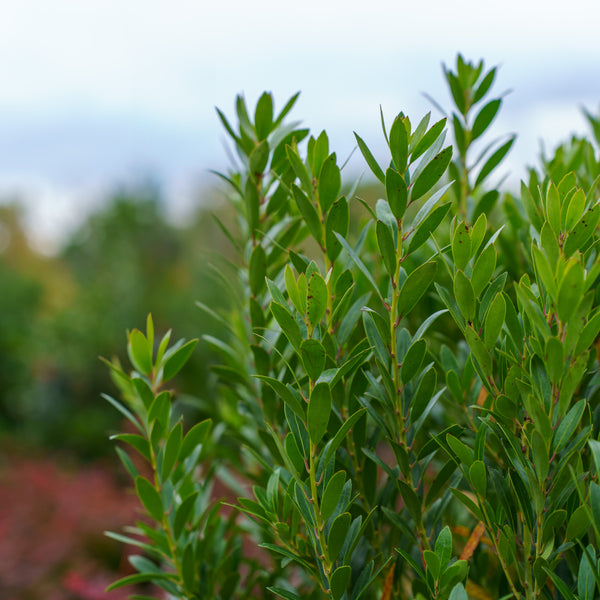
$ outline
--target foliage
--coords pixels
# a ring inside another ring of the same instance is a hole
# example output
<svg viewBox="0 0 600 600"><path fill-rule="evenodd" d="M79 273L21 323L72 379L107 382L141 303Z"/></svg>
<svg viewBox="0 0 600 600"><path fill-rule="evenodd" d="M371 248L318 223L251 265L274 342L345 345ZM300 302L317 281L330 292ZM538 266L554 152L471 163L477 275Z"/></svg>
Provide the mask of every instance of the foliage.
<svg viewBox="0 0 600 600"><path fill-rule="evenodd" d="M239 277L228 285L238 302L230 311L206 309L228 329L225 338L204 337L221 356L211 438L206 421L195 425L186 434L162 382L183 363L193 342L176 344L171 350L155 342L151 318L145 335L136 329L127 334L133 372L111 365L123 391L123 401L110 400L138 430L115 438L146 458L152 477L141 477L122 447L118 453L135 480L136 490L152 524L139 523L142 555L131 561L140 574L117 582L153 581L177 599L259 597L357 599L576 598L596 598L600 592L599 548L600 532L600 462L597 339L600 329L597 292L600 206L595 169L596 146L580 154L560 151L522 184L520 195L505 197L501 228L491 212L502 194L485 186L515 139L488 144L473 163L471 157L502 104L502 98L487 98L497 73L458 57L455 71L443 68L456 109L451 113L456 147L446 145L446 119L412 121L402 113L382 129L390 154L378 160L357 133L358 146L384 197L366 208L364 225L351 227L354 187L342 181L342 169L324 131L315 137L285 120L297 95L276 115L270 93L261 95L252 116L242 96L236 99L237 126L217 112L237 151L239 169L225 175L238 216L237 235L223 228L239 254ZM241 519L229 518L207 491L218 477L241 489L235 506ZM274 559L275 567L247 564L242 541L255 543ZM497 250L503 238L511 244L512 260Z"/></svg>

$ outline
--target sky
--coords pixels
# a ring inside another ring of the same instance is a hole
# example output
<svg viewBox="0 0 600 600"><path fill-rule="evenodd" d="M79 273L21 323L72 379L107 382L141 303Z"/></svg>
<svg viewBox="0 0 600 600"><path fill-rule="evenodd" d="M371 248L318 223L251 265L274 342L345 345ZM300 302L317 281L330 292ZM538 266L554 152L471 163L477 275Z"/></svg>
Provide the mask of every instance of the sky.
<svg viewBox="0 0 600 600"><path fill-rule="evenodd" d="M361 2L331 0L277 1L186 0L2 0L0 7L0 199L23 198L30 232L39 248L50 250L106 197L108 189L150 175L164 186L171 214L180 218L202 199L197 190L213 184L209 169L227 169L225 139L216 115L215 105L232 117L235 95L242 92L252 106L264 89L272 92L279 108L296 91L302 91L293 116L317 134L326 128L331 146L342 158L353 152L355 130L376 150L383 150L379 111L380 105L389 123L400 110L416 120L431 110L434 118L441 116L423 95L425 91L445 107L451 106L440 64L453 65L458 51L469 60L484 59L487 66L501 65L493 92L498 94L510 90L492 130L499 136L517 132L519 136L506 167L509 183L524 177L524 165L535 165L542 141L549 149L570 134L588 131L580 107L600 112L600 3L596 1L506 0L498 4L483 0L413 2L376 0ZM347 167L357 173L365 169L357 152Z"/></svg>

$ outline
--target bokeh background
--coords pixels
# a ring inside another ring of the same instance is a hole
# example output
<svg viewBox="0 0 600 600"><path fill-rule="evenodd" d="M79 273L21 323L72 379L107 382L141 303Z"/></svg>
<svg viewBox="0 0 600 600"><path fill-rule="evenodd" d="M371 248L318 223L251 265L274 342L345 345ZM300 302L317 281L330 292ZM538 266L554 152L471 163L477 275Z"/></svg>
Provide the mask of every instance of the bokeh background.
<svg viewBox="0 0 600 600"><path fill-rule="evenodd" d="M103 594L104 586L128 568L123 549L102 536L103 529L117 529L136 518L136 505L107 436L119 429L119 416L99 395L116 392L98 356L125 358L125 329L143 326L147 312L152 312L158 329L189 338L216 331L195 302L221 306L228 299L210 278L211 260L230 251L210 216L213 211L228 219L224 193L212 170L227 170L230 159L214 106L232 116L235 94L243 93L252 107L263 90L271 90L279 107L298 90L302 92L293 114L316 134L325 128L339 157L351 156L344 175L352 179L365 171L359 153L352 155L356 130L377 154L384 142L380 130L380 107L389 122L401 110L415 119L450 105L440 66L454 64L456 53L500 67L494 91L505 94L502 111L492 127L498 136L518 133L517 141L502 171L504 189L514 189L528 165L538 165L540 152L588 129L581 107L597 115L600 108L600 5L594 1L416 2L371 0L367 3L329 0L234 2L130 0L2 0L0 16L0 597L10 600L120 600L124 593ZM192 418L212 397L209 348L200 344L179 382Z"/></svg>

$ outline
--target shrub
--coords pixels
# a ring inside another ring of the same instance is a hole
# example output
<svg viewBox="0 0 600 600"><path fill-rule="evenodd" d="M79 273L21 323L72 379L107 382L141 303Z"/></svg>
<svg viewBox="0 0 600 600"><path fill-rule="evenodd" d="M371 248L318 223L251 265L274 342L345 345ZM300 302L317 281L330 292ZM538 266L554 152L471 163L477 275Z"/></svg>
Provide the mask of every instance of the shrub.
<svg viewBox="0 0 600 600"><path fill-rule="evenodd" d="M238 155L240 169L224 175L238 219L238 231L223 230L240 254L236 278L222 282L237 305L228 311L202 307L227 328L226 339L204 338L223 358L214 368L220 382L214 392L212 417L185 432L166 385L183 365L197 341L169 345L169 333L157 344L151 317L145 334L136 329L127 334L133 372L111 364L124 401L109 399L133 424L137 432L114 436L144 457L152 472L142 476L125 450L117 448L149 518L120 539L137 545L143 554L131 560L138 573L113 585L151 580L174 598L331 598L338 600L409 598L595 598L600 592L599 378L596 341L600 328L597 290L600 209L597 146L575 138L530 174L515 197L488 185L515 138L481 144L503 101L489 95L497 73L458 57L455 69L443 68L454 104L451 116L432 123L429 115L415 123L402 113L382 129L390 155L377 159L358 133L355 139L367 165L380 184L381 198L358 214L355 182L342 182L342 169L324 131L315 137L285 120L297 95L276 115L270 93L262 94L251 117L243 97L236 99L237 126L217 111ZM210 490L219 479L239 495L235 502L220 502ZM453 130L454 146L446 143L447 126Z"/></svg>

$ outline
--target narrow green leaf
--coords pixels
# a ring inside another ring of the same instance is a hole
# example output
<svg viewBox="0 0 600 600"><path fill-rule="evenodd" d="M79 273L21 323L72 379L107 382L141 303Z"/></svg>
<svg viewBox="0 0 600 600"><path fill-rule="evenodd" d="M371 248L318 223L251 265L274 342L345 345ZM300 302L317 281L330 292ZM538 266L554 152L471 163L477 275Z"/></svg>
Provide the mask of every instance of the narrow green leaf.
<svg viewBox="0 0 600 600"><path fill-rule="evenodd" d="M435 554L439 557L442 573L446 569L452 557L452 535L449 527L447 526L442 529L437 538L435 544Z"/></svg>
<svg viewBox="0 0 600 600"><path fill-rule="evenodd" d="M369 167L373 173L380 182L385 185L385 176L381 168L373 156L371 152L363 140L354 132L355 137L357 141L359 148Z"/></svg>
<svg viewBox="0 0 600 600"><path fill-rule="evenodd" d="M567 267L565 274L560 284L558 294L557 309L558 315L563 324L567 324L575 314L581 301L584 281L584 275L583 268L579 262L572 261Z"/></svg>
<svg viewBox="0 0 600 600"><path fill-rule="evenodd" d="M467 323L471 323L474 321L476 312L476 305L474 291L471 283L462 270L458 270L455 275L454 280L454 292L457 304L461 312Z"/></svg>
<svg viewBox="0 0 600 600"><path fill-rule="evenodd" d="M411 345L405 355L402 361L401 372L401 380L404 385L411 380L418 374L427 349L427 344L425 339L419 339Z"/></svg>
<svg viewBox="0 0 600 600"><path fill-rule="evenodd" d="M182 423L178 422L172 429L168 436L164 447L163 458L160 474L161 476L161 481L166 481L170 475L172 470L179 458L179 453L182 445L183 431Z"/></svg>
<svg viewBox="0 0 600 600"><path fill-rule="evenodd" d="M346 479L346 473L343 471L337 471L331 478L327 484L324 491L320 506L322 519L325 523L332 514L339 502Z"/></svg>
<svg viewBox="0 0 600 600"><path fill-rule="evenodd" d="M586 199L585 192L579 188L571 198L568 206L565 224L565 230L570 231L580 219L583 215L585 209Z"/></svg>
<svg viewBox="0 0 600 600"><path fill-rule="evenodd" d="M140 476L135 480L136 492L144 507L155 521L162 522L164 512L163 507L162 500L159 493L148 480Z"/></svg>
<svg viewBox="0 0 600 600"><path fill-rule="evenodd" d="M498 292L490 305L486 315L484 326L484 343L487 349L491 350L499 339L505 319L506 313L506 303L502 292Z"/></svg>
<svg viewBox="0 0 600 600"><path fill-rule="evenodd" d="M338 197L341 186L341 179L340 170L336 162L336 153L331 153L324 162L319 173L318 183L319 203L323 212L326 213Z"/></svg>
<svg viewBox="0 0 600 600"><path fill-rule="evenodd" d="M287 146L286 149L287 156L297 177L300 181L302 188L308 192L312 190L312 181L306 167L302 161L295 146Z"/></svg>
<svg viewBox="0 0 600 600"><path fill-rule="evenodd" d="M412 185L410 194L411 202L413 202L428 192L439 180L445 172L452 157L452 147L450 146L443 150L432 159L418 176Z"/></svg>
<svg viewBox="0 0 600 600"><path fill-rule="evenodd" d="M303 191L299 187L292 183L292 191L299 210L307 225L310 232L317 242L322 245L323 244L321 223L316 208Z"/></svg>
<svg viewBox="0 0 600 600"><path fill-rule="evenodd" d="M600 203L597 203L586 211L568 235L564 244L563 248L565 256L569 257L574 252L582 248L593 234L597 226L600 219Z"/></svg>
<svg viewBox="0 0 600 600"><path fill-rule="evenodd" d="M471 281L475 297L479 297L485 288L491 281L496 266L497 254L493 245L490 245L483 250L475 262L472 270Z"/></svg>
<svg viewBox="0 0 600 600"><path fill-rule="evenodd" d="M464 222L461 222L455 230L453 235L452 244L452 251L453 261L457 269L465 269L471 257L472 251L471 231Z"/></svg>
<svg viewBox="0 0 600 600"><path fill-rule="evenodd" d="M255 375L256 378L269 385L281 400L286 403L295 414L303 421L305 420L306 416L303 406L300 401L294 394L290 388L286 386L283 382L275 378L261 375Z"/></svg>
<svg viewBox="0 0 600 600"><path fill-rule="evenodd" d="M212 426L212 419L206 419L194 425L187 433L184 437L179 454L180 460L185 460L197 447L205 442Z"/></svg>
<svg viewBox="0 0 600 600"><path fill-rule="evenodd" d="M414 231L411 237L407 252L409 254L413 252L427 241L430 235L435 231L449 211L452 204L450 201L434 209L420 224Z"/></svg>
<svg viewBox="0 0 600 600"><path fill-rule="evenodd" d="M316 384L311 393L307 413L307 426L310 438L313 444L318 444L325 434L331 413L332 403L331 391L329 385L325 382L321 382Z"/></svg>
<svg viewBox="0 0 600 600"><path fill-rule="evenodd" d="M347 590L350 580L352 570L350 565L341 565L333 573L330 580L331 592L333 600L340 600Z"/></svg>
<svg viewBox="0 0 600 600"><path fill-rule="evenodd" d="M276 302L271 302L271 311L282 331L297 352L300 352L300 347L302 340L302 335L299 324L296 320L290 313L286 307Z"/></svg>
<svg viewBox="0 0 600 600"><path fill-rule="evenodd" d="M328 442L325 452L324 464L328 464L334 456L337 449L344 440L354 425L363 415L366 412L367 408L363 407L354 412L343 424L335 434L331 441Z"/></svg>
<svg viewBox="0 0 600 600"><path fill-rule="evenodd" d="M408 135L404 121L404 117L401 113L394 121L390 129L389 142L392 159L397 171L402 175L406 169L408 156Z"/></svg>
<svg viewBox="0 0 600 600"><path fill-rule="evenodd" d="M411 153L411 162L413 162L420 156L425 153L438 138L444 129L446 124L447 119L443 118L434 124L422 137Z"/></svg>
<svg viewBox="0 0 600 600"><path fill-rule="evenodd" d="M500 163L509 152L516 138L515 136L511 136L511 138L491 155L484 164L479 172L475 182L474 189L481 185L484 181Z"/></svg>
<svg viewBox="0 0 600 600"><path fill-rule="evenodd" d="M474 459L473 455L473 451L457 438L451 434L446 434L446 442L450 448L458 458L460 464L470 467L473 463Z"/></svg>
<svg viewBox="0 0 600 600"><path fill-rule="evenodd" d="M251 254L249 264L249 283L252 294L257 295L261 293L265 286L265 280L267 272L267 258L263 247L258 243L254 248Z"/></svg>
<svg viewBox="0 0 600 600"><path fill-rule="evenodd" d="M465 327L464 335L474 357L487 376L492 376L492 359L484 343L472 326L470 324Z"/></svg>
<svg viewBox="0 0 600 600"><path fill-rule="evenodd" d="M300 353L303 364L309 377L313 382L317 380L323 371L325 366L326 352L321 342L315 339L308 339L302 341L300 348Z"/></svg>
<svg viewBox="0 0 600 600"><path fill-rule="evenodd" d="M547 190L545 207L546 211L546 218L557 236L561 231L561 201L559 192L555 184L551 182Z"/></svg>
<svg viewBox="0 0 600 600"><path fill-rule="evenodd" d="M153 349L150 346L147 339L141 331L134 329L129 333L128 348L129 357L134 367L143 374L148 375L152 370L152 353Z"/></svg>
<svg viewBox="0 0 600 600"><path fill-rule="evenodd" d="M376 234L378 246L386 269L389 275L393 278L396 270L396 250L393 235L389 226L378 220L376 226Z"/></svg>
<svg viewBox="0 0 600 600"><path fill-rule="evenodd" d="M337 233L335 235L346 251L352 260L356 265L369 282L374 290L382 301L383 298L372 275L362 261L358 255L347 242L344 238Z"/></svg>
<svg viewBox="0 0 600 600"><path fill-rule="evenodd" d="M257 137L259 141L264 140L269 134L273 126L273 102L271 94L264 92L258 100L255 111L255 129Z"/></svg>
<svg viewBox="0 0 600 600"><path fill-rule="evenodd" d="M333 561L337 560L340 552L346 540L351 521L351 516L349 512L344 512L336 517L330 528L327 540L327 545L330 558Z"/></svg>
<svg viewBox="0 0 600 600"><path fill-rule="evenodd" d="M349 216L348 202L344 196L334 202L326 217L325 226L325 237L327 253L331 261L335 261L341 250L341 246L335 235L337 233L344 237L348 234Z"/></svg>
<svg viewBox="0 0 600 600"><path fill-rule="evenodd" d="M163 382L169 381L171 379L181 370L190 357L199 340L197 339L193 339L181 346L164 361L163 370Z"/></svg>
<svg viewBox="0 0 600 600"><path fill-rule="evenodd" d="M399 220L403 217L406 210L408 198L408 189L404 177L398 172L390 167L387 169L385 177L386 196L391 210L395 218Z"/></svg>
<svg viewBox="0 0 600 600"><path fill-rule="evenodd" d="M400 290L398 298L397 308L399 316L406 316L415 306L434 280L437 269L437 262L431 261L421 265L411 272L404 282Z"/></svg>
<svg viewBox="0 0 600 600"><path fill-rule="evenodd" d="M499 110L501 103L501 99L495 99L484 105L475 118L471 132L471 141L473 141L482 135L489 126Z"/></svg>
<svg viewBox="0 0 600 600"><path fill-rule="evenodd" d="M310 277L308 281L307 306L307 315L309 323L314 327L319 323L326 313L328 298L328 291L327 286L322 276L318 272L314 272Z"/></svg>

